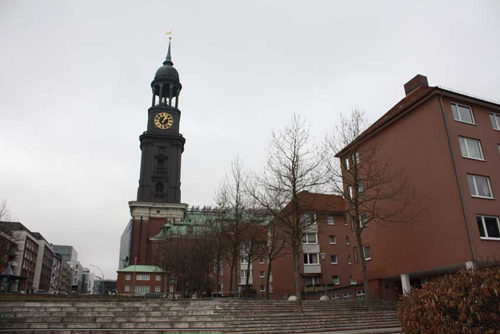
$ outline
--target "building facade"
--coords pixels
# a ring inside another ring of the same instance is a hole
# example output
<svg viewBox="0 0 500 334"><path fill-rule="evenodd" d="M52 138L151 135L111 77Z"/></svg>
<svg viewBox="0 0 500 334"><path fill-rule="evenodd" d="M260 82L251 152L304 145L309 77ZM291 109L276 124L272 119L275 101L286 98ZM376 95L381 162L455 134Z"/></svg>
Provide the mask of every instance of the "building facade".
<svg viewBox="0 0 500 334"><path fill-rule="evenodd" d="M119 294L124 295L140 295L148 293L167 294L166 285L166 277L165 272L156 266L144 265L133 265L118 271L118 275L116 288Z"/></svg>
<svg viewBox="0 0 500 334"><path fill-rule="evenodd" d="M411 180L411 185L415 196L407 210L416 214L410 221L393 224L389 228L374 220L363 233L363 241L370 251L367 255L367 266L371 289L375 297L390 298L394 292L401 293L419 285L431 277L486 263L491 263L500 257L500 205L496 197L500 191L500 105L460 93L438 87L430 87L426 77L419 75L404 85L406 96L357 138L359 164L363 164L363 149L374 143L378 143L380 154L400 167ZM336 155L343 161L352 151L352 143ZM361 264L352 265L354 278L361 281ZM352 249L352 257L359 257L361 252Z"/></svg>
<svg viewBox="0 0 500 334"><path fill-rule="evenodd" d="M54 257L51 283L52 291L67 293L69 294L71 291L72 274L72 270L68 263L64 260L62 258L61 254L56 253Z"/></svg>
<svg viewBox="0 0 500 334"><path fill-rule="evenodd" d="M38 250L36 266L35 271L34 282L34 286L35 290L41 292L49 292L51 287L52 271L55 252L51 249L50 245L40 233L34 232L32 235L37 239L38 243Z"/></svg>
<svg viewBox="0 0 500 334"><path fill-rule="evenodd" d="M0 292L17 292L20 284L22 282L23 278L14 274L14 269L18 266L17 257L17 250L18 246L15 238L12 232L2 226L2 222L0 222Z"/></svg>
<svg viewBox="0 0 500 334"><path fill-rule="evenodd" d="M55 253L57 253L61 255L62 259L63 260L67 262L77 261L78 257L78 254L76 250L73 246L65 245L55 245L51 244L51 246Z"/></svg>

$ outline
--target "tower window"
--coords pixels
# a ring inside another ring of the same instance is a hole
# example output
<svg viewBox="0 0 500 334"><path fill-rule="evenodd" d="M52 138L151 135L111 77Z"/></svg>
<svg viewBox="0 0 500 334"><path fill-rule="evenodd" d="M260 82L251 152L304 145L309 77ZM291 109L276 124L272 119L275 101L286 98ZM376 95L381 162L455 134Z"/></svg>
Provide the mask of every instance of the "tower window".
<svg viewBox="0 0 500 334"><path fill-rule="evenodd" d="M157 194L161 194L163 193L163 189L164 189L163 183L159 182L157 182L155 186L155 190Z"/></svg>

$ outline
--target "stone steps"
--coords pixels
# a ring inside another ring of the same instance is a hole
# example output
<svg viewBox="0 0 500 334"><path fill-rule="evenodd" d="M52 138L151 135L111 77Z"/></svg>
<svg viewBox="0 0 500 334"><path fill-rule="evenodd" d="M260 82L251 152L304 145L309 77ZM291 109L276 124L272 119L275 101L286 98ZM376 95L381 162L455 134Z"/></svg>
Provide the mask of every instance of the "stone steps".
<svg viewBox="0 0 500 334"><path fill-rule="evenodd" d="M87 301L5 302L0 305L0 333L56 333L60 334L113 333L194 333L315 333L319 332L372 333L391 334L400 332L400 324L395 314L395 304L388 302L374 302L375 312L368 312L365 303L361 301L304 301L303 312L298 312L295 303L281 301L232 300L172 301L165 300L85 302Z"/></svg>

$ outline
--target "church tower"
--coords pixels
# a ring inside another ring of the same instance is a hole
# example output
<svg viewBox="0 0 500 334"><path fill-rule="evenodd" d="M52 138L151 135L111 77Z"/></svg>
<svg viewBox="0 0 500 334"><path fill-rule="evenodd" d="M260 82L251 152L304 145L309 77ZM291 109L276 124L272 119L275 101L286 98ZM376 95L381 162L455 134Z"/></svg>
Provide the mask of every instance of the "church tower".
<svg viewBox="0 0 500 334"><path fill-rule="evenodd" d="M137 201L142 202L175 203L180 203L181 197L180 185L181 163L181 155L184 149L185 138L179 133L179 128L181 112L178 108L180 92L182 88L177 70L173 66L171 58L171 47L170 42L166 59L157 71L151 84L152 90L152 104L148 111L147 131L140 136L142 155L140 176Z"/></svg>
<svg viewBox="0 0 500 334"><path fill-rule="evenodd" d="M163 65L156 72L154 79L151 84L152 92L152 102L148 112L147 130L140 136L140 147L142 151L139 184L137 195L137 201L130 201L129 205L132 217L131 223L130 256L127 260L129 265L145 265L154 264L152 244L150 238L156 236L164 225L172 225L183 220L188 204L181 204L181 156L184 150L185 139L180 133L180 124L179 95L182 88L179 78L179 74L173 66L171 55L171 43L170 40L167 55Z"/></svg>

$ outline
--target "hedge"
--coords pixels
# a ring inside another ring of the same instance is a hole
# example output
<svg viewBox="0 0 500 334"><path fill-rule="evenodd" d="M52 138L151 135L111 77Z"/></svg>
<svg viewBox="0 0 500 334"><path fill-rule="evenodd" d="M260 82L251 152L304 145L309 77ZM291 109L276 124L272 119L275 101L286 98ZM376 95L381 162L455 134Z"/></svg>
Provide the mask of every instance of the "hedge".
<svg viewBox="0 0 500 334"><path fill-rule="evenodd" d="M463 333L500 333L500 267L491 267L472 270L462 270L455 274L443 276L422 284L421 289L414 289L402 297L398 305L398 315L401 319L402 327L405 334L428 333L436 334Z"/></svg>

